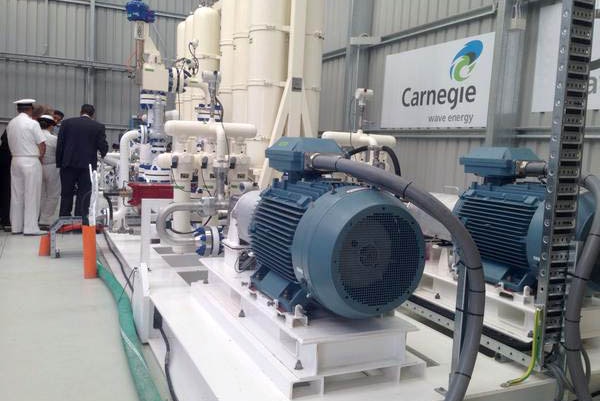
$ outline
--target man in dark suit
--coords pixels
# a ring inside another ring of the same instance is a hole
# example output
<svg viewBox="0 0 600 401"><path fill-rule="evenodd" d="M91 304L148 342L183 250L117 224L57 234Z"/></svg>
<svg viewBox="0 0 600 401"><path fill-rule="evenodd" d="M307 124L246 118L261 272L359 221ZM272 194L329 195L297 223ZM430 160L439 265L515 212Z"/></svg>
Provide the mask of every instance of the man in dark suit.
<svg viewBox="0 0 600 401"><path fill-rule="evenodd" d="M91 192L91 184L88 167L90 163L94 171L97 167L97 151L104 158L108 150L104 125L94 121L95 111L93 105L83 104L80 117L68 119L63 121L59 132L56 155L56 165L60 168L61 186L62 184L61 195L60 216L72 216L73 198L77 186L77 198L75 208L75 216L81 216L85 219L88 214Z"/></svg>
<svg viewBox="0 0 600 401"><path fill-rule="evenodd" d="M0 229L4 229L5 231L10 232L10 211L11 189L11 164L12 156L8 144L7 132L5 130L0 139Z"/></svg>

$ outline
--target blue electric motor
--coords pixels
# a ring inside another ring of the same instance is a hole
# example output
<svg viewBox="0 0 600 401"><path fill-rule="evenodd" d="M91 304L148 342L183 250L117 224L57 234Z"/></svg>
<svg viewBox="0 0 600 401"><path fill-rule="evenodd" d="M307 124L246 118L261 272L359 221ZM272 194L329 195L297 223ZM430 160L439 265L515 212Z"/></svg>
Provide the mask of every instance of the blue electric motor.
<svg viewBox="0 0 600 401"><path fill-rule="evenodd" d="M461 195L454 212L463 222L477 244L482 257L486 280L493 284L502 283L505 288L514 291L521 292L527 286L534 288L536 284L541 250L544 206L546 186L543 182L516 182L519 175L518 168L519 162L540 162L539 158L528 148L479 148L459 160L467 172L484 178L483 184L474 183ZM595 203L590 193L580 196L576 239L580 241L585 240L593 219Z"/></svg>
<svg viewBox="0 0 600 401"><path fill-rule="evenodd" d="M282 181L276 180L272 186L262 193L250 226L251 245L257 261L257 270L250 279L254 287L277 301L283 311L292 311L296 305L319 305L338 315L348 318L365 318L380 315L395 309L411 295L421 278L425 261L425 247L423 235L418 224L401 201L388 193L364 186L353 185L324 178L318 173L305 171L304 167L306 155L314 152L344 154L332 140L297 138L283 138L266 151L270 166L285 173Z"/></svg>
<svg viewBox="0 0 600 401"><path fill-rule="evenodd" d="M155 22L156 17L155 12L151 10L149 6L141 0L132 0L126 3L125 9L127 13L127 17L129 21L133 22L138 21L149 23Z"/></svg>

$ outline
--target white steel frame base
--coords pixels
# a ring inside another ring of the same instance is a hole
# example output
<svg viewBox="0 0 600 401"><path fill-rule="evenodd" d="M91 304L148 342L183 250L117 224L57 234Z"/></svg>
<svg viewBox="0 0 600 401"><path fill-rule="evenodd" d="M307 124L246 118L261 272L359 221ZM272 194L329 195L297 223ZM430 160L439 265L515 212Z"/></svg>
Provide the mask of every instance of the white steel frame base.
<svg viewBox="0 0 600 401"><path fill-rule="evenodd" d="M498 286L486 284L486 294L485 325L522 342L531 342L531 334L534 326L535 304L535 297L527 287L523 293L516 293L508 291ZM457 281L454 273L450 268L448 260L449 248L433 248L429 259L426 264L423 276L415 295L440 307L453 312L455 308L457 285ZM582 338L586 339L600 336L600 298L591 297L586 300L583 308L581 326Z"/></svg>
<svg viewBox="0 0 600 401"><path fill-rule="evenodd" d="M151 248L149 255L150 269L136 275L133 303L147 311L158 309L163 317L163 323L171 345L171 374L174 386L180 401L241 401L286 401L290 398L282 393L252 355L252 348L244 344L234 330L228 330L214 314L214 308L198 300L191 287L178 273L190 269L171 265ZM402 319L417 327L419 331L407 333L407 355L414 355L427 362L421 377L409 368L401 369L401 381L379 383L368 377L366 384L359 379L339 381L331 380L325 384L325 394L302 397L307 400L318 399L324 401L441 401L445 398L435 390L440 387L447 387L451 361L452 339L407 315L401 314ZM515 363L501 363L480 353L468 393L468 401L524 401L553 399L554 380L536 373L523 385L508 389L501 388L499 384L522 375L523 367ZM140 236L108 233L109 239L128 273L134 267L140 268ZM148 344L161 366L165 356L165 348L159 333L151 328L151 313L137 315L136 327L143 342ZM593 361L600 360L600 344L589 341L586 345ZM119 277L119 267L115 259L106 254L108 267ZM593 365L592 388L600 385L598 366ZM362 372L360 377L365 377L370 372ZM100 246L99 252L106 251ZM199 262L197 270L202 268ZM267 358L276 359L273 355Z"/></svg>
<svg viewBox="0 0 600 401"><path fill-rule="evenodd" d="M416 331L416 327L397 316L391 316L362 320L349 320L327 314L309 321L299 310L294 314L278 311L271 299L249 288L250 272L236 273L232 267L225 264L222 258L205 258L200 261L208 270L208 281L193 283L191 291L195 299L205 307L243 346L263 371L286 397L291 399L309 395L324 395L329 389L386 382L398 383L402 377L423 377L426 362L406 352L406 336L408 332Z"/></svg>

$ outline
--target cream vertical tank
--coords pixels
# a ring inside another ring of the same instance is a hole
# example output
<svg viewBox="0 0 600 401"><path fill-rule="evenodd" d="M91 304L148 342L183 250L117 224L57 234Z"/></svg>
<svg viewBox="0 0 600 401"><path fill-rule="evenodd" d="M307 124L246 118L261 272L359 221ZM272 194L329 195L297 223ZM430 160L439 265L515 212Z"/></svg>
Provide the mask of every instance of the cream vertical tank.
<svg viewBox="0 0 600 401"><path fill-rule="evenodd" d="M319 120L320 98L322 74L322 68L323 32L325 0L309 0L307 4L306 35L305 40L304 71L304 79L305 95L307 100L310 119L313 135L317 136L318 132Z"/></svg>
<svg viewBox="0 0 600 401"><path fill-rule="evenodd" d="M290 9L290 0L251 0L251 14L249 33L248 81L248 122L256 126L259 137L270 138L287 76L288 34L283 27L289 25Z"/></svg>
<svg viewBox="0 0 600 401"><path fill-rule="evenodd" d="M234 52L233 81L232 89L233 91L233 109L232 118L235 123L247 123L247 113L248 95L247 91L248 77L248 33L250 6L250 0L236 0L235 13L235 27L233 36Z"/></svg>
<svg viewBox="0 0 600 401"><path fill-rule="evenodd" d="M290 23L290 0L250 0L251 9L250 16L249 40L248 85L248 122L256 126L257 130L257 137L255 141L248 141L248 152L251 153L253 168L261 168L264 160L264 151L271 136L287 77L287 64L289 44L289 35L286 28Z"/></svg>
<svg viewBox="0 0 600 401"><path fill-rule="evenodd" d="M235 29L235 0L222 0L221 11L221 28L220 47L221 57L220 61L221 83L219 91L219 97L223 106L224 112L223 121L228 122L232 122L233 108L233 96L232 91L233 81L234 55L233 36Z"/></svg>
<svg viewBox="0 0 600 401"><path fill-rule="evenodd" d="M193 118L192 97L191 88L186 88L185 92L179 96L179 100L180 116L182 120L190 120ZM186 58L192 58L190 51L190 43L192 43L194 39L194 15L192 14L186 18L184 32L184 38L183 47Z"/></svg>
<svg viewBox="0 0 600 401"><path fill-rule="evenodd" d="M197 45L195 51L195 55L199 63L198 74L192 81L202 83L202 71L215 71L219 70L219 50L220 28L220 17L218 11L210 7L200 6L194 13L193 25L194 24L193 35L194 41ZM193 120L197 120L197 114L195 110L200 104L205 104L209 103L209 99L205 99L205 92L199 88L192 88L191 92L192 96L192 104Z"/></svg>
<svg viewBox="0 0 600 401"><path fill-rule="evenodd" d="M177 25L176 48L176 59L180 59L186 56L185 45L185 39L184 41L185 33L185 29L186 21L184 20Z"/></svg>

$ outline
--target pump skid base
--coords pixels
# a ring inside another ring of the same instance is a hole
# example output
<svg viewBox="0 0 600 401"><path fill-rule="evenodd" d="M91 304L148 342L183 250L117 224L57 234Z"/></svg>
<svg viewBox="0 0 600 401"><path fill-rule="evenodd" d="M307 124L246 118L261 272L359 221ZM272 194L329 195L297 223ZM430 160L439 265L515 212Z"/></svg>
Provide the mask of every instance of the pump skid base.
<svg viewBox="0 0 600 401"><path fill-rule="evenodd" d="M291 399L303 396L325 394L330 387L377 383L398 383L401 377L421 378L425 370L425 362L406 351L406 333L418 330L415 326L395 315L363 320L348 320L325 313L309 320L298 313L294 314L279 311L269 298L248 288L251 272L237 273L220 258L206 259L200 261L208 270L208 282L193 282L191 290L194 298L236 339L284 395Z"/></svg>
<svg viewBox="0 0 600 401"><path fill-rule="evenodd" d="M513 292L491 284L486 284L486 302L485 325L526 344L531 341L530 333L532 332L534 324L535 302L533 290L527 288L521 293ZM454 272L449 269L448 248L432 249L430 260L427 261L422 279L414 295L449 311L454 311L457 283ZM600 307L600 299L594 296L586 298L582 311L581 330L583 340L600 336L600 322L597 318Z"/></svg>

